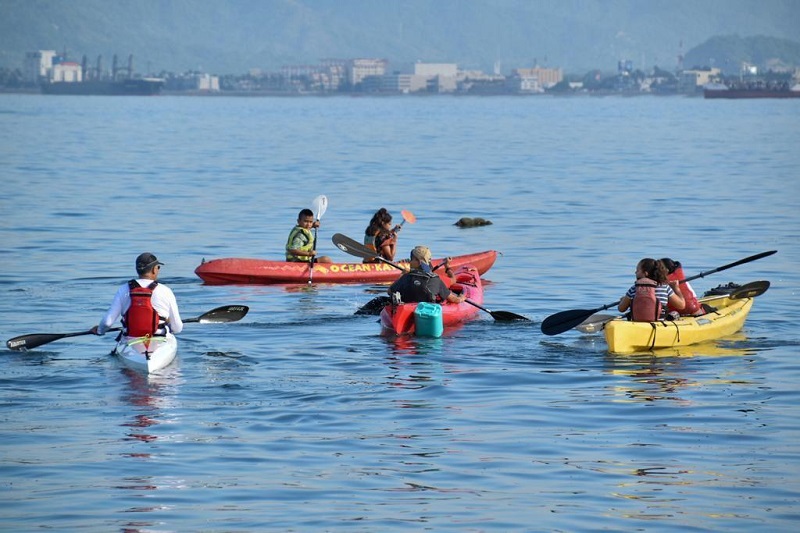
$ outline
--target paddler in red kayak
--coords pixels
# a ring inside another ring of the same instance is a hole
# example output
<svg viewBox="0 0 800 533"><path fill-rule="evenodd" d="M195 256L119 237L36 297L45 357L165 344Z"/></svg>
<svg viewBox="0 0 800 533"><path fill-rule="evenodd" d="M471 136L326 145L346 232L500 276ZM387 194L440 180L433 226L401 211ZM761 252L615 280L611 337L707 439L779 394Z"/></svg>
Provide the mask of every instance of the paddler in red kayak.
<svg viewBox="0 0 800 533"><path fill-rule="evenodd" d="M310 229L320 227L320 222L314 219L314 214L311 210L306 208L300 211L296 225L289 234L285 248L285 253L286 261L293 262L311 262L313 257L315 263L332 263L332 259L327 256L318 256L314 246L314 235Z"/></svg>
<svg viewBox="0 0 800 533"><path fill-rule="evenodd" d="M410 271L404 274L389 287L388 292L390 297L396 293L400 293L400 298L403 303L419 302L454 303L462 303L467 297L454 293L448 288L439 276L432 272L431 263L431 250L425 246L416 246L410 253ZM447 275L453 277L446 260L445 265Z"/></svg>
<svg viewBox="0 0 800 533"><path fill-rule="evenodd" d="M397 234L401 228L400 224L392 227L392 215L384 208L380 208L373 216L368 226L365 231L364 244L385 259L389 261L394 261L397 243ZM363 263L381 262L377 259L364 259Z"/></svg>

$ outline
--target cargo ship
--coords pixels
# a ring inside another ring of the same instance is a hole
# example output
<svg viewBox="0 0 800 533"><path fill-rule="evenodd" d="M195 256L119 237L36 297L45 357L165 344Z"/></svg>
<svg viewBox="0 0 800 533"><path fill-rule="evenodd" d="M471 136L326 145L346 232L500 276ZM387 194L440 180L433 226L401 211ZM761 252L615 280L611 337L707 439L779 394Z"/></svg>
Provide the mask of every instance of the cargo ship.
<svg viewBox="0 0 800 533"><path fill-rule="evenodd" d="M63 55L57 56L55 51L40 51L32 55L34 61L38 61L48 71L40 86L42 94L65 95L130 95L147 96L159 94L165 83L164 79L152 77L142 77L134 75L133 54L128 57L127 67L121 67L117 55L113 55L113 62L110 74L104 72L102 56L98 56L96 66L91 69L84 54L81 64L67 60L65 51Z"/></svg>
<svg viewBox="0 0 800 533"><path fill-rule="evenodd" d="M730 86L722 84L709 84L704 87L703 93L705 99L743 99L766 98L800 98L800 84L797 84L790 88L787 83L777 86L765 86L760 84L754 85Z"/></svg>
<svg viewBox="0 0 800 533"><path fill-rule="evenodd" d="M63 81L45 82L41 85L42 94L63 95L130 95L147 96L159 94L164 85L164 80L160 78L131 78L114 81L110 80L96 80L67 82Z"/></svg>

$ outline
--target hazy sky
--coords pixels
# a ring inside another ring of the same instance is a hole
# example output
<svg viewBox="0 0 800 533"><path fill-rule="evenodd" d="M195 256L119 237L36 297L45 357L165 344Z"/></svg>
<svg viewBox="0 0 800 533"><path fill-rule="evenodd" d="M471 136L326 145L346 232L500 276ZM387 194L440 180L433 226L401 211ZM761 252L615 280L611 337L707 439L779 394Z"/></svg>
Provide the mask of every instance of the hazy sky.
<svg viewBox="0 0 800 533"><path fill-rule="evenodd" d="M390 60L390 68L401 69L415 61L456 62L462 68L490 69L498 61L505 70L537 63L573 71L614 68L619 59L631 59L636 66L674 68L678 55L716 35L767 35L800 41L800 0L215 0L0 0L0 65L19 66L26 51L40 49L67 50L72 56L135 55L138 65L177 71L197 69L219 74L244 72L251 67L274 71L287 64L314 64L325 58L380 57Z"/></svg>

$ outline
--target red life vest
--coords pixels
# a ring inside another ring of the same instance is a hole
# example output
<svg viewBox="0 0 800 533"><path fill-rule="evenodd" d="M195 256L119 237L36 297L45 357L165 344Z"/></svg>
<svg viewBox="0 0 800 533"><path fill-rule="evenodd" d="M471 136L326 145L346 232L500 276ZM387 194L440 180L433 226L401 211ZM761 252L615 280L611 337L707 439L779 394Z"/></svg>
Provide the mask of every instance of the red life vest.
<svg viewBox="0 0 800 533"><path fill-rule="evenodd" d="M656 293L657 282L648 278L639 278L635 284L635 294L631 306L631 320L641 322L654 322L660 319L662 311L662 304L658 299Z"/></svg>
<svg viewBox="0 0 800 533"><path fill-rule="evenodd" d="M148 287L141 287L136 280L129 280L129 290L131 303L123 318L123 324L125 327L127 336L133 337L154 336L159 328L159 323L160 317L152 305L151 298L154 290L158 283L157 281L152 282Z"/></svg>
<svg viewBox="0 0 800 533"><path fill-rule="evenodd" d="M681 310L677 310L670 304L668 304L668 311L676 311L683 315L693 315L703 310L702 305L698 302L697 297L690 285L687 283L683 283L678 286L685 301L685 307ZM685 276L681 266L678 266L672 273L668 274L668 281L679 281L685 279Z"/></svg>

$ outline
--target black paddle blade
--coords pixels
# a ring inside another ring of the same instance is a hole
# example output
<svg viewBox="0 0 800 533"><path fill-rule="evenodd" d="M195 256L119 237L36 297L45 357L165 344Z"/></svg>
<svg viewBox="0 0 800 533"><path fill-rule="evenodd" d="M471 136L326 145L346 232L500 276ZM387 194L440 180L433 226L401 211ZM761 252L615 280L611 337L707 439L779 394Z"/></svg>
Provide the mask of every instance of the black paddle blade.
<svg viewBox="0 0 800 533"><path fill-rule="evenodd" d="M770 282L765 280L760 281L756 281L745 284L733 291L729 297L734 300L736 299L753 298L759 296L768 290L770 286Z"/></svg>
<svg viewBox="0 0 800 533"><path fill-rule="evenodd" d="M379 315L385 306L391 302L391 298L388 296L377 296L359 308L354 314L357 315Z"/></svg>
<svg viewBox="0 0 800 533"><path fill-rule="evenodd" d="M498 321L531 321L528 318L521 315L506 311L490 311L491 316Z"/></svg>
<svg viewBox="0 0 800 533"><path fill-rule="evenodd" d="M242 319L249 312L249 307L242 305L232 305L228 306L221 306L205 313L196 319L190 319L184 322L196 321L202 323L223 323L234 322Z"/></svg>
<svg viewBox="0 0 800 533"><path fill-rule="evenodd" d="M16 351L21 351L35 348L54 341L68 337L91 334L90 330L85 332L65 334L29 334L16 337L8 340L6 344L9 349Z"/></svg>
<svg viewBox="0 0 800 533"><path fill-rule="evenodd" d="M618 305L619 301L590 310L580 309L559 312L548 317L541 323L541 331L547 335L556 335L564 332L577 326L583 322L593 314L610 308Z"/></svg>
<svg viewBox="0 0 800 533"><path fill-rule="evenodd" d="M556 335L569 330L580 324L598 310L575 309L561 312L551 315L544 319L541 325L541 332L547 335Z"/></svg>
<svg viewBox="0 0 800 533"><path fill-rule="evenodd" d="M493 311L469 299L465 299L464 301L469 304L477 308L486 312L492 316L496 321L514 321L516 320L529 321L529 319L523 316L513 313L505 311Z"/></svg>
<svg viewBox="0 0 800 533"><path fill-rule="evenodd" d="M340 233L337 233L332 236L332 241L339 249L348 254L367 259L373 259L379 255L370 250L363 245L352 239Z"/></svg>

